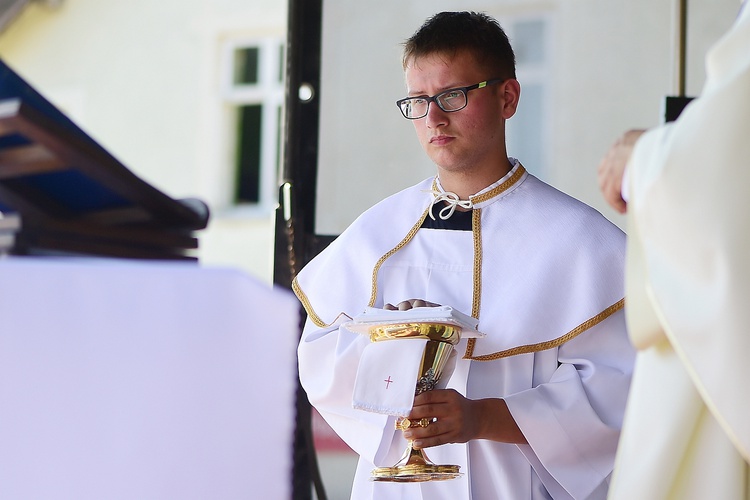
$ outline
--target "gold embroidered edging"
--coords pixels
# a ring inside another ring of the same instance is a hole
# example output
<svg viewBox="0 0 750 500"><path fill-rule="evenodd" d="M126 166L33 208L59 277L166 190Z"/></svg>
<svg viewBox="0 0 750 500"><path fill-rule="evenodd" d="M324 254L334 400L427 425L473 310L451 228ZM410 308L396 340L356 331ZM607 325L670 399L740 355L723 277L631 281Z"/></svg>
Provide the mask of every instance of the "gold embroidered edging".
<svg viewBox="0 0 750 500"><path fill-rule="evenodd" d="M474 246L473 288L472 293L472 309L471 316L479 320L479 313L481 305L481 281L482 259L481 224L481 209L475 208L472 215L472 227ZM472 338L467 340L467 348L463 359L470 359L474 349L476 339Z"/></svg>
<svg viewBox="0 0 750 500"><path fill-rule="evenodd" d="M352 318L344 312L339 313L335 319L330 323L326 323L315 313L309 300L302 290L295 276L292 282L292 290L302 304L308 316L313 323L320 328L326 328L333 325L343 316L351 320Z"/></svg>
<svg viewBox="0 0 750 500"><path fill-rule="evenodd" d="M423 213L415 225L410 230L401 242L395 247L380 258L375 265L373 270L372 277L371 297L368 306L373 308L377 295L377 275L380 268L387 259L406 245L412 239L419 229L427 216L429 212L429 206ZM292 290L298 298L306 311L309 318L315 325L321 328L325 328L334 324L344 313L339 314L335 320L331 323L325 323L315 312L309 300L302 290L296 277L292 280ZM436 188L436 184L433 180L433 189Z"/></svg>
<svg viewBox="0 0 750 500"><path fill-rule="evenodd" d="M511 187L523 176L526 170L520 163L517 169L509 179L487 192L477 196L470 197L471 202L474 204L478 204L497 196Z"/></svg>
<svg viewBox="0 0 750 500"><path fill-rule="evenodd" d="M315 325L319 327L324 328L331 325L324 324L326 323L315 313L309 300L302 290L298 282L296 276L292 282L292 290L302 304L307 314L310 319Z"/></svg>
<svg viewBox="0 0 750 500"><path fill-rule="evenodd" d="M479 314L481 303L481 293L482 247L481 224L481 209L473 209L472 222L474 250L473 281L473 287L472 310L471 314L475 319L479 319Z"/></svg>
<svg viewBox="0 0 750 500"><path fill-rule="evenodd" d="M377 297L377 275L381 266L388 258L401 249L414 237L424 221L429 211L429 206L423 213L415 225L411 229L400 243L380 258L374 267L372 275L372 279L371 296L368 306L373 308ZM436 185L433 181L433 187Z"/></svg>
<svg viewBox="0 0 750 500"><path fill-rule="evenodd" d="M600 313L584 322L566 334L556 339L540 343L520 346L507 350L485 355L477 356L472 356L476 339L468 339L468 343L464 359L469 359L477 361L490 361L515 355L541 351L556 347L574 338L580 334L601 322L624 307L625 298L623 298Z"/></svg>

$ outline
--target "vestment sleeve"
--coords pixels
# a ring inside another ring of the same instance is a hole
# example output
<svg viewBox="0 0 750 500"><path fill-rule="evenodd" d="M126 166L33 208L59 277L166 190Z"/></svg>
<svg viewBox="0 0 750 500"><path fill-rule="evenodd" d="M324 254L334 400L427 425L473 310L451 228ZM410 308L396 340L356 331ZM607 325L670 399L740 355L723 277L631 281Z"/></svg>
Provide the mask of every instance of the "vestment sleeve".
<svg viewBox="0 0 750 500"><path fill-rule="evenodd" d="M352 397L356 375L362 352L369 342L368 336L353 333L342 327L319 328L308 319L298 350L300 378L310 400L327 422L346 443L361 456L373 463L379 464L388 460L394 461L388 454L395 429L393 417L381 414L357 410L352 407Z"/></svg>
<svg viewBox="0 0 750 500"><path fill-rule="evenodd" d="M392 445L395 429L395 417L354 409L352 399L356 376L363 350L370 343L367 336L351 332L339 325L365 311L365 307L382 305L371 304L373 271L379 259L406 235L425 210L425 190L433 181L428 179L381 202L364 213L301 271L295 280L293 289L305 308L308 317L298 349L298 358L300 379L310 401L333 429L348 445L364 459L379 466L390 466L398 460L403 450ZM392 207L398 207L401 217L391 218ZM382 225L383 219L390 222Z"/></svg>
<svg viewBox="0 0 750 500"><path fill-rule="evenodd" d="M536 353L538 363L556 362L560 365L549 380L530 389L504 398L513 416L529 444L519 446L549 491L556 498L603 498L612 471L633 364L633 350L629 343L624 326L624 314L621 310L558 348Z"/></svg>

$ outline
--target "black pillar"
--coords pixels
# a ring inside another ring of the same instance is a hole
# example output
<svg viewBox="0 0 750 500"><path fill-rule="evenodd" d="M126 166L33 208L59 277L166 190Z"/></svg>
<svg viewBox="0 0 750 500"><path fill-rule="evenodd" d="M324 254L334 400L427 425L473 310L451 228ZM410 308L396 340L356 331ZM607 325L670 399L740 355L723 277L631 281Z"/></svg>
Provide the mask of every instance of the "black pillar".
<svg viewBox="0 0 750 500"><path fill-rule="evenodd" d="M286 87L282 176L279 193L279 206L276 212L274 268L274 283L289 288L296 273L311 257L308 249L314 236L318 139L322 12L322 0L288 0L288 29L286 49ZM311 419L312 408L298 380L296 403L296 420L293 449L292 500L311 500L314 487L318 500L326 499L318 468L312 436ZM304 311L300 308L300 326L304 319Z"/></svg>

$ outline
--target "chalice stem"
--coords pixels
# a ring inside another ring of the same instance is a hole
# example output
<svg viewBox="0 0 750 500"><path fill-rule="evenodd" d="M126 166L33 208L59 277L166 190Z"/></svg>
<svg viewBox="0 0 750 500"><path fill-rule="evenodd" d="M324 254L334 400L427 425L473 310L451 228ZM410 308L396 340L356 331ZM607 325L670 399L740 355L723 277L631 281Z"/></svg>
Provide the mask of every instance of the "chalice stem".
<svg viewBox="0 0 750 500"><path fill-rule="evenodd" d="M402 458L394 467L411 466L415 466L434 465L427 457L423 450L414 447L412 441L408 441L408 446Z"/></svg>

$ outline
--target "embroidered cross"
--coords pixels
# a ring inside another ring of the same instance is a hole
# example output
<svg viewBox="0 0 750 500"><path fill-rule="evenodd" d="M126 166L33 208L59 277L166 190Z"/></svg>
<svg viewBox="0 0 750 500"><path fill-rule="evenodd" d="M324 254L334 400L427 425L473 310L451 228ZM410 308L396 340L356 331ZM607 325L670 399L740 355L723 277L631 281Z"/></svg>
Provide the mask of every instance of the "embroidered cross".
<svg viewBox="0 0 750 500"><path fill-rule="evenodd" d="M384 380L385 383L386 381L386 389L388 389L390 384L391 383L393 382L390 377L390 374L387 379Z"/></svg>

